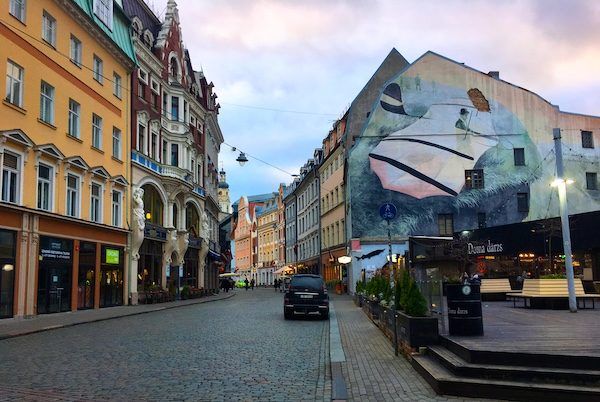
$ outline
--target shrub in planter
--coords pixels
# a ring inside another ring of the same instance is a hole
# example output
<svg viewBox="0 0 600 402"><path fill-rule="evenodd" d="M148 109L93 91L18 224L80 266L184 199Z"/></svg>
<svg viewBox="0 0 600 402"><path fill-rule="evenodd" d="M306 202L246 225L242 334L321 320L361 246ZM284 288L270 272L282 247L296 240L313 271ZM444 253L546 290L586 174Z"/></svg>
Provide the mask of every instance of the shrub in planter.
<svg viewBox="0 0 600 402"><path fill-rule="evenodd" d="M425 299L422 295L419 289L414 281L411 281L407 291L406 290L405 307L405 312L409 315L415 317L422 317L426 316L428 312L427 303Z"/></svg>
<svg viewBox="0 0 600 402"><path fill-rule="evenodd" d="M188 285L184 285L181 291L181 298L185 300L190 298L191 292L191 290L189 286Z"/></svg>

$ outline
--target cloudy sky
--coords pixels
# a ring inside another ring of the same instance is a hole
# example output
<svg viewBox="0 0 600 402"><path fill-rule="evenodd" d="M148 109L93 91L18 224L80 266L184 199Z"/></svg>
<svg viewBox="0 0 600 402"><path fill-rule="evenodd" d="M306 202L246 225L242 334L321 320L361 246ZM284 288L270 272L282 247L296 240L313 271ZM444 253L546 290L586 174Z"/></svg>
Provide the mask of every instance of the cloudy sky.
<svg viewBox="0 0 600 402"><path fill-rule="evenodd" d="M226 143L248 153L251 161L242 168L234 160L239 154L223 143L220 159L227 173L233 202L241 196L275 191L279 182L290 183L290 175L253 159L258 158L290 173L296 173L321 143L336 118L340 116L394 46L410 63L427 51L431 50L482 71L499 70L502 79L534 91L563 110L600 116L600 1L594 0L401 0L279 0L177 0L184 42L190 52L194 68L203 70L208 79L214 82L221 108L219 119ZM146 0L159 15L164 15L166 0Z"/></svg>

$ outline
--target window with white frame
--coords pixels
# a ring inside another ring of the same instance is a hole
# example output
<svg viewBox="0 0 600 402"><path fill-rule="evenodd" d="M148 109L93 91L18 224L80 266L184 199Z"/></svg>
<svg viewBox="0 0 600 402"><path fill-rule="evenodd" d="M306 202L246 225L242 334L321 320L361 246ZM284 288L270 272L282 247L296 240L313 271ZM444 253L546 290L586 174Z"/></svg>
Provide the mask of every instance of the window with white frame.
<svg viewBox="0 0 600 402"><path fill-rule="evenodd" d="M80 134L80 104L72 99L69 99L68 125L68 134L74 137L79 138Z"/></svg>
<svg viewBox="0 0 600 402"><path fill-rule="evenodd" d="M138 135L137 148L139 152L144 153L145 153L146 143L146 135L147 127L141 123L138 123Z"/></svg>
<svg viewBox="0 0 600 402"><path fill-rule="evenodd" d="M112 156L117 159L121 160L121 138L122 134L120 129L113 127L112 148Z"/></svg>
<svg viewBox="0 0 600 402"><path fill-rule="evenodd" d="M120 75L116 73L113 73L113 93L117 98L121 99L122 97L122 79Z"/></svg>
<svg viewBox="0 0 600 402"><path fill-rule="evenodd" d="M82 65L82 44L80 40L76 37L73 35L71 35L70 40L70 57L71 61L79 67L83 66Z"/></svg>
<svg viewBox="0 0 600 402"><path fill-rule="evenodd" d="M157 160L158 154L158 135L154 130L151 134L150 152L150 156L152 159Z"/></svg>
<svg viewBox="0 0 600 402"><path fill-rule="evenodd" d="M25 10L26 0L10 0L10 14L16 18L20 21L24 23L25 21Z"/></svg>
<svg viewBox="0 0 600 402"><path fill-rule="evenodd" d="M5 100L10 103L19 107L23 107L23 85L24 71L22 67L8 59L7 63L6 86L6 93Z"/></svg>
<svg viewBox="0 0 600 402"><path fill-rule="evenodd" d="M66 215L73 217L79 217L79 209L80 187L80 180L78 176L72 174L68 174L67 177L66 211Z"/></svg>
<svg viewBox="0 0 600 402"><path fill-rule="evenodd" d="M103 82L103 62L101 58L100 59L97 55L93 55L93 78L98 82L102 84Z"/></svg>
<svg viewBox="0 0 600 402"><path fill-rule="evenodd" d="M101 117L93 113L92 118L92 146L98 149L102 149L102 129L103 121Z"/></svg>
<svg viewBox="0 0 600 402"><path fill-rule="evenodd" d="M54 95L55 91L54 87L47 83L43 81L41 82L40 103L40 120L50 124L54 124Z"/></svg>
<svg viewBox="0 0 600 402"><path fill-rule="evenodd" d="M2 201L6 202L15 203L19 203L20 187L20 156L11 152L5 151L4 154L2 170Z"/></svg>
<svg viewBox="0 0 600 402"><path fill-rule="evenodd" d="M101 222L102 214L101 215L102 207L102 186L97 183L92 183L90 191L90 220L94 222Z"/></svg>
<svg viewBox="0 0 600 402"><path fill-rule="evenodd" d="M112 190L112 225L119 227L121 226L121 207L122 193L116 190Z"/></svg>
<svg viewBox="0 0 600 402"><path fill-rule="evenodd" d="M55 48L56 42L56 19L50 15L45 9L43 13L42 24L42 39Z"/></svg>
<svg viewBox="0 0 600 402"><path fill-rule="evenodd" d="M162 157L161 161L163 164L167 163L168 156L168 144L167 140L163 140L162 143Z"/></svg>
<svg viewBox="0 0 600 402"><path fill-rule="evenodd" d="M94 14L110 29L112 30L113 22L113 0L94 0L93 5Z"/></svg>
<svg viewBox="0 0 600 402"><path fill-rule="evenodd" d="M37 198L37 208L48 211L52 211L52 199L53 177L53 167L40 163L38 166Z"/></svg>

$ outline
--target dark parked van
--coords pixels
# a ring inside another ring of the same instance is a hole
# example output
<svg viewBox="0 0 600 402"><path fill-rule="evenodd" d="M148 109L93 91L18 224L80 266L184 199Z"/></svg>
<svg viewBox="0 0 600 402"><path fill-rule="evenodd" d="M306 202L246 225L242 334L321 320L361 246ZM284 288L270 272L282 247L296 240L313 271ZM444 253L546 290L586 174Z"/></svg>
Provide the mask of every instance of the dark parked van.
<svg viewBox="0 0 600 402"><path fill-rule="evenodd" d="M318 275L304 274L297 274L292 277L290 284L285 293L284 298L284 315L285 319L289 319L293 317L295 312L305 314L314 313L318 313L322 319L327 319L329 316L329 299L325 283L322 277Z"/></svg>

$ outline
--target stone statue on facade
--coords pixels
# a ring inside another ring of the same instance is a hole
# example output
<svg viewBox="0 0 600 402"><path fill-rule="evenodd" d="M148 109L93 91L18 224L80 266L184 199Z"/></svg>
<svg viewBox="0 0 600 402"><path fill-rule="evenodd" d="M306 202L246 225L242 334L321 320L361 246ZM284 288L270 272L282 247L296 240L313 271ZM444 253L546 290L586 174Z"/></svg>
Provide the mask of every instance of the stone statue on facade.
<svg viewBox="0 0 600 402"><path fill-rule="evenodd" d="M169 229L167 232L166 241L164 245L164 251L163 255L164 259L164 264L169 265L173 262L172 257L173 252L176 252L178 257L179 257L177 237L177 229Z"/></svg>
<svg viewBox="0 0 600 402"><path fill-rule="evenodd" d="M178 249L178 254L179 258L178 265L183 265L186 252L188 248L189 244L189 236L190 236L189 232L183 232L178 235L177 239Z"/></svg>
<svg viewBox="0 0 600 402"><path fill-rule="evenodd" d="M138 260L140 256L139 251L144 239L145 221L144 203L143 199L144 191L142 188L135 188L132 195L133 201L133 207L132 232L131 254L134 260Z"/></svg>
<svg viewBox="0 0 600 402"><path fill-rule="evenodd" d="M205 210L201 210L200 217L200 232L199 234L202 239L199 255L199 262L200 274L204 275L206 264L206 257L208 253L209 249L209 241L210 235L209 230L208 217Z"/></svg>

